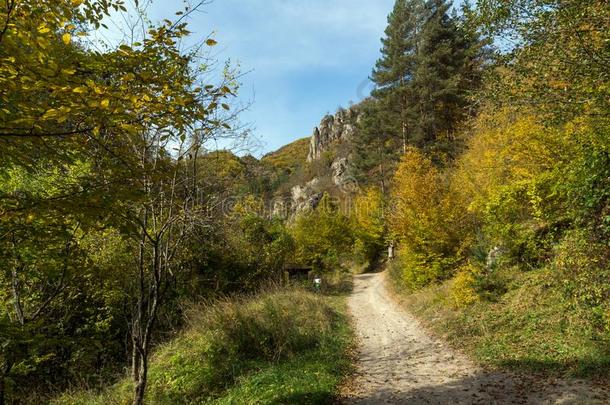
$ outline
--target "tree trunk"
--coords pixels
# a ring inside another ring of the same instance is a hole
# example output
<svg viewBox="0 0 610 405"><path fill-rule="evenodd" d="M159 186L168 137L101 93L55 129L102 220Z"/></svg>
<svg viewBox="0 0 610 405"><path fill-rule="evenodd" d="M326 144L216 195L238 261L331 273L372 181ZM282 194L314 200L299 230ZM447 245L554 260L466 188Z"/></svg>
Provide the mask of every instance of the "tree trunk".
<svg viewBox="0 0 610 405"><path fill-rule="evenodd" d="M142 352L139 356L140 361L138 367L139 371L135 387L133 405L144 405L144 399L147 382L147 366L148 368L147 359L147 353Z"/></svg>
<svg viewBox="0 0 610 405"><path fill-rule="evenodd" d="M407 127L406 123L403 123L402 128L402 135L403 151L403 155L406 154L407 148Z"/></svg>
<svg viewBox="0 0 610 405"><path fill-rule="evenodd" d="M140 358L135 339L132 336L132 367L131 371L132 381L137 382L138 380L140 364Z"/></svg>

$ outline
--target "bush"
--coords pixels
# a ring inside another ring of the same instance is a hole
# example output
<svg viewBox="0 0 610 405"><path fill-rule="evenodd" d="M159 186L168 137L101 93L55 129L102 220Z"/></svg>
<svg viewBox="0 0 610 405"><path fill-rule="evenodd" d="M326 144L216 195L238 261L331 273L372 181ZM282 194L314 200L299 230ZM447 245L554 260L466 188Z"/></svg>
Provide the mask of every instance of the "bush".
<svg viewBox="0 0 610 405"><path fill-rule="evenodd" d="M291 291L264 295L255 301L226 301L216 305L204 312L194 327L202 332L213 330L218 333L218 338L213 340L215 345L233 353L241 359L268 360L276 361L299 352L314 348L319 344L322 337L328 334L335 319L335 313L321 298L302 291Z"/></svg>
<svg viewBox="0 0 610 405"><path fill-rule="evenodd" d="M400 285L407 290L413 291L442 280L448 279L454 268L456 259L449 257L445 257L441 255L432 253L420 253L413 250L408 247L402 246L398 252L398 257L393 266L397 267L400 274Z"/></svg>
<svg viewBox="0 0 610 405"><path fill-rule="evenodd" d="M480 269L471 264L467 264L459 269L452 283L450 291L452 304L457 308L465 307L477 302L480 298L477 289L477 279L480 275Z"/></svg>
<svg viewBox="0 0 610 405"><path fill-rule="evenodd" d="M555 256L553 264L556 280L570 304L582 312L596 330L610 334L610 250L607 244L594 240L588 232L583 230L576 230L567 233L565 237L555 250Z"/></svg>
<svg viewBox="0 0 610 405"><path fill-rule="evenodd" d="M329 356L328 352L337 352L337 346L347 345L336 331L344 327L345 319L329 303L328 298L301 290L266 292L254 298L246 297L221 301L204 307L196 306L187 311L190 327L182 336L161 347L154 356L150 367L149 384L146 397L149 404L204 403L222 396L224 391L233 387L237 380L241 381L250 374L306 356L315 357L314 367L323 367L317 365ZM100 394L80 392L57 399L54 404L82 404L129 403L131 396L131 382L127 378ZM342 370L324 371L338 374L324 377L330 380L338 380ZM330 359L339 363L341 359ZM338 357L343 356L339 349Z"/></svg>
<svg viewBox="0 0 610 405"><path fill-rule="evenodd" d="M313 266L315 271L335 271L341 267L342 257L350 252L353 244L352 232L349 219L339 211L338 207L333 204L329 195L325 193L316 209L309 212L300 213L292 225L290 230L296 245L295 260L301 264Z"/></svg>

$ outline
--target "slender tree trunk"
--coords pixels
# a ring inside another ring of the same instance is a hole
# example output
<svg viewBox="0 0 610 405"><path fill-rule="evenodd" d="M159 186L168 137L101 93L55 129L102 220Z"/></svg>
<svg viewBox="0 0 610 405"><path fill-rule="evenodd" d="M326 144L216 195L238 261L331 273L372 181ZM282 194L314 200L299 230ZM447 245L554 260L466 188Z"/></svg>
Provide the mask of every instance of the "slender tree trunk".
<svg viewBox="0 0 610 405"><path fill-rule="evenodd" d="M137 382L139 374L140 359L139 352L137 348L137 345L136 340L132 335L132 358L131 363L132 367L131 371L132 381Z"/></svg>
<svg viewBox="0 0 610 405"><path fill-rule="evenodd" d="M142 351L139 356L140 361L139 362L138 371L139 371L135 387L135 392L134 396L133 405L144 405L144 399L147 382L148 357L148 353L146 353L146 349L142 349Z"/></svg>
<svg viewBox="0 0 610 405"><path fill-rule="evenodd" d="M402 126L402 138L403 150L403 154L406 154L407 148L407 127L406 123L403 123Z"/></svg>
<svg viewBox="0 0 610 405"><path fill-rule="evenodd" d="M148 299L145 298L145 291L143 278L141 282L141 294L139 298L138 313L138 328L134 330L134 343L138 359L137 364L137 375L135 381L133 405L143 405L147 383L148 360L150 349L151 338L157 315L157 311L160 300L162 277L162 264L160 255L161 251L158 240L153 244L152 277L150 284L148 294ZM143 269L140 277L144 277ZM140 255L144 260L144 254ZM136 371L132 369L134 375Z"/></svg>
<svg viewBox="0 0 610 405"><path fill-rule="evenodd" d="M144 207L142 215L142 231L141 238L139 242L139 251L138 264L139 268L138 281L138 298L132 323L132 367L131 374L135 385L133 404L139 404L143 403L145 384L142 388L142 364L143 360L142 351L143 330L146 294L145 280L146 274L146 257L145 253L146 247L146 228L148 224L148 209Z"/></svg>

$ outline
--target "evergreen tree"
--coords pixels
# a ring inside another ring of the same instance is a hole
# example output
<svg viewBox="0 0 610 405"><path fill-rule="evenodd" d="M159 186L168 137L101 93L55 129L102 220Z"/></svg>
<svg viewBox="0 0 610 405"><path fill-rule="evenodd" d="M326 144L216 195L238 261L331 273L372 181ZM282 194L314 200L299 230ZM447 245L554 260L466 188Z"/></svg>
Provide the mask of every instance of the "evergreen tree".
<svg viewBox="0 0 610 405"><path fill-rule="evenodd" d="M479 40L460 29L458 16L449 14L451 4L446 0L431 0L426 3L425 12L427 17L418 38L419 46L415 63L417 68L409 85L411 89L406 115L410 118L412 135L415 145L435 155L452 154L454 147L452 143L452 135L456 127L466 114L469 86L474 84L471 60L476 58Z"/></svg>
<svg viewBox="0 0 610 405"><path fill-rule="evenodd" d="M410 101L409 84L413 79L416 68L417 46L418 32L422 23L421 12L424 6L420 0L397 0L392 12L388 17L388 26L385 31L385 36L382 40L381 58L377 62L371 77L372 81L376 84L376 88L373 92L373 96L381 100L384 105L383 110L389 125L394 127L388 136L392 135L401 139L403 154L407 145L408 128L407 117L404 113Z"/></svg>
<svg viewBox="0 0 610 405"><path fill-rule="evenodd" d="M354 167L354 173L360 184L374 184L378 186L384 195L387 191L387 186L392 175L394 162L398 160L397 138L391 136L395 128L395 114L387 109L388 105L381 100L371 98L362 102L359 108L360 118L358 122L358 136L352 140L352 163Z"/></svg>
<svg viewBox="0 0 610 405"><path fill-rule="evenodd" d="M466 19L455 14L450 15L451 2L447 0L398 0L388 18L388 25L382 42L381 57L377 62L371 77L376 86L372 96L378 100L377 117L368 121L378 121L379 129L375 134L363 130L364 143L372 144L370 136L386 137L376 142L397 148L401 144L403 153L410 144L428 152L438 161L454 156L457 148L452 138L457 126L467 116L469 92L479 86L481 73L483 44L476 30L464 23ZM463 14L469 14L467 6Z"/></svg>
<svg viewBox="0 0 610 405"><path fill-rule="evenodd" d="M377 87L373 93L374 97L383 97L393 92L401 90L412 78L415 70L416 44L418 25L418 12L421 8L419 0L397 0L393 11L388 17L388 26L385 31L385 36L382 40L381 58L377 61L371 77Z"/></svg>

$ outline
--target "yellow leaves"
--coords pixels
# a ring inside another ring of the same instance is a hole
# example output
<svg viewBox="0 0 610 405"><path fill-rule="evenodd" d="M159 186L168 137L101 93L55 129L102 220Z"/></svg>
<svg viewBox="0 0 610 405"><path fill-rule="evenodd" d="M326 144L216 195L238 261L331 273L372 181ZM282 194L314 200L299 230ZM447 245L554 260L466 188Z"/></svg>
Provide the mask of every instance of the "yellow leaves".
<svg viewBox="0 0 610 405"><path fill-rule="evenodd" d="M472 265L468 264L459 269L459 270L451 285L450 294L454 307L459 308L471 305L480 300L479 296L476 290L476 280L480 273L479 269Z"/></svg>
<svg viewBox="0 0 610 405"><path fill-rule="evenodd" d="M36 40L37 45L44 50L45 49L48 47L49 43L46 39L42 37L38 37ZM41 59L43 59L42 57Z"/></svg>
<svg viewBox="0 0 610 405"><path fill-rule="evenodd" d="M77 72L76 71L75 69L63 69L61 70L62 74L67 75L73 75Z"/></svg>
<svg viewBox="0 0 610 405"><path fill-rule="evenodd" d="M43 34L45 34L51 31L51 29L47 27L43 24L44 25L40 25L37 30L38 30L38 33Z"/></svg>
<svg viewBox="0 0 610 405"><path fill-rule="evenodd" d="M138 108L140 105L141 104L137 96L133 95L131 97L130 95L130 100L134 107Z"/></svg>
<svg viewBox="0 0 610 405"><path fill-rule="evenodd" d="M72 90L74 93L81 94L87 93L87 89L84 87L76 87Z"/></svg>
<svg viewBox="0 0 610 405"><path fill-rule="evenodd" d="M47 110L45 113L42 118L45 119L55 118L58 114L60 112L56 109L50 108L52 109Z"/></svg>
<svg viewBox="0 0 610 405"><path fill-rule="evenodd" d="M550 168L556 165L559 156L569 156L569 137L557 131L546 128L539 124L540 118L532 114L517 113L508 109L503 110L483 111L475 122L475 128L471 135L466 153L457 161L457 169L454 175L452 188L454 193L464 196L465 204L482 209L489 198L507 184L514 184L520 181L531 181Z"/></svg>
<svg viewBox="0 0 610 405"><path fill-rule="evenodd" d="M213 39L207 39L206 41L206 45L210 46L214 46L218 44L218 42Z"/></svg>
<svg viewBox="0 0 610 405"><path fill-rule="evenodd" d="M83 2L83 0L71 0L71 5L74 7L79 7Z"/></svg>
<svg viewBox="0 0 610 405"><path fill-rule="evenodd" d="M120 126L120 128L131 134L135 134L138 132L138 128L136 126L126 123L122 123L118 125Z"/></svg>
<svg viewBox="0 0 610 405"><path fill-rule="evenodd" d="M69 45L71 41L71 35L68 33L64 33L62 36L62 40L65 45Z"/></svg>
<svg viewBox="0 0 610 405"><path fill-rule="evenodd" d="M418 150L411 147L403 156L393 179L393 190L392 194L393 208L388 215L389 223L391 232L399 237L403 243L414 246L429 245L441 243L447 237L448 219L446 214L445 181L444 176L434 165L431 160Z"/></svg>
<svg viewBox="0 0 610 405"><path fill-rule="evenodd" d="M100 106L105 109L109 107L110 101L109 99L104 99L100 102Z"/></svg>
<svg viewBox="0 0 610 405"><path fill-rule="evenodd" d="M72 110L71 107L63 106L59 108L52 108L48 109L42 117L44 119L54 120L58 123L62 123L68 120L69 114Z"/></svg>
<svg viewBox="0 0 610 405"><path fill-rule="evenodd" d="M31 213L27 215L26 219L26 223L31 224L34 220L36 216L34 215L36 214Z"/></svg>
<svg viewBox="0 0 610 405"><path fill-rule="evenodd" d="M370 188L357 196L354 202L354 209L353 218L358 228L370 235L380 235L383 231L383 222L382 218L383 212L383 197L380 191L375 188Z"/></svg>

